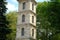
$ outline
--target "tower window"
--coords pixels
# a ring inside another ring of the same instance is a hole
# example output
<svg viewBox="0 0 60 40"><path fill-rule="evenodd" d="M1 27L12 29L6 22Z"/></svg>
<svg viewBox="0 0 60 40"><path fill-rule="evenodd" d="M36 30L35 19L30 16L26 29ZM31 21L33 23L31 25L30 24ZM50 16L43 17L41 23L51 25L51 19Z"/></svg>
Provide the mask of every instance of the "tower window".
<svg viewBox="0 0 60 40"><path fill-rule="evenodd" d="M23 5L23 9L25 9L25 7L26 3L24 1Z"/></svg>
<svg viewBox="0 0 60 40"><path fill-rule="evenodd" d="M34 10L34 4L32 4L32 10Z"/></svg>
<svg viewBox="0 0 60 40"><path fill-rule="evenodd" d="M34 36L34 29L32 29L32 36Z"/></svg>
<svg viewBox="0 0 60 40"><path fill-rule="evenodd" d="M22 28L21 31L21 35L24 36L24 28Z"/></svg>
<svg viewBox="0 0 60 40"><path fill-rule="evenodd" d="M32 23L34 23L34 16L32 16Z"/></svg>
<svg viewBox="0 0 60 40"><path fill-rule="evenodd" d="M22 22L25 22L25 15L22 15Z"/></svg>

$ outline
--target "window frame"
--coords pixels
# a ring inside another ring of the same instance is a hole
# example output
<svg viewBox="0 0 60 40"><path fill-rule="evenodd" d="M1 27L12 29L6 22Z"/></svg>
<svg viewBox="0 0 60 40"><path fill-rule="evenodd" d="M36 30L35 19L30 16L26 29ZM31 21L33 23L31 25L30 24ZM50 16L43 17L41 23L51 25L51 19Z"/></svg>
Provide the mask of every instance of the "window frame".
<svg viewBox="0 0 60 40"><path fill-rule="evenodd" d="M22 22L25 22L25 15L22 15Z"/></svg>
<svg viewBox="0 0 60 40"><path fill-rule="evenodd" d="M34 29L32 29L32 36L34 36Z"/></svg>
<svg viewBox="0 0 60 40"><path fill-rule="evenodd" d="M32 23L34 23L34 16L32 16Z"/></svg>
<svg viewBox="0 0 60 40"><path fill-rule="evenodd" d="M23 4L23 8L24 10L26 6L26 2L24 2Z"/></svg>
<svg viewBox="0 0 60 40"><path fill-rule="evenodd" d="M21 36L24 36L24 28L22 28L21 31Z"/></svg>
<svg viewBox="0 0 60 40"><path fill-rule="evenodd" d="M32 10L34 10L34 4L32 2Z"/></svg>

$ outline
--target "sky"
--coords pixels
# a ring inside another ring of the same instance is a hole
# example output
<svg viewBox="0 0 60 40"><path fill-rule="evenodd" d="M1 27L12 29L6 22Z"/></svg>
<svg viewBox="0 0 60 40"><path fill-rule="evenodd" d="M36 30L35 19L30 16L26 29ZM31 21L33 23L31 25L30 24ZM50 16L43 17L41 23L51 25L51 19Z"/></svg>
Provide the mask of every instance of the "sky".
<svg viewBox="0 0 60 40"><path fill-rule="evenodd" d="M18 9L18 4L17 0L5 0L8 2L6 6L8 8L7 12L12 11L17 11ZM48 0L36 0L36 2L41 2L46 1Z"/></svg>

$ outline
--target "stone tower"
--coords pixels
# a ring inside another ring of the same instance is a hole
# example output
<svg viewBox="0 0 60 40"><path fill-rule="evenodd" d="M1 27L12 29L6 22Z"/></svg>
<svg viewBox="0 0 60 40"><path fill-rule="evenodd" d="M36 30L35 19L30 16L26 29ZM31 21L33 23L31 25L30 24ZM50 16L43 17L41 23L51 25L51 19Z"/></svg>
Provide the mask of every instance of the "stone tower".
<svg viewBox="0 0 60 40"><path fill-rule="evenodd" d="M30 39L35 40L36 40L36 4L37 4L35 0L17 0L19 4L18 9L18 15L17 24L17 28L16 32L17 30L16 36L16 40L32 40Z"/></svg>

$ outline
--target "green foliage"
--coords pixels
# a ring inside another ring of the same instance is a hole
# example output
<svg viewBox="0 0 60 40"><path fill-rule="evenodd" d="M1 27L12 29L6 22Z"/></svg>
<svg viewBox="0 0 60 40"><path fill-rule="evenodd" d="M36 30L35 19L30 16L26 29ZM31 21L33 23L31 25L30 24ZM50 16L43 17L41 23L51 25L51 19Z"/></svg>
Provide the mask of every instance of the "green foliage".
<svg viewBox="0 0 60 40"><path fill-rule="evenodd" d="M6 0L0 0L0 40L6 40L8 38L5 36L11 32L11 28L10 30L8 26L9 23L6 19L6 18L5 14L7 9L6 6Z"/></svg>
<svg viewBox="0 0 60 40"><path fill-rule="evenodd" d="M60 32L60 0L51 0L51 2L49 2L48 8L48 12L46 13L49 13L48 16L49 17L48 20L51 24L51 27L55 29L55 31L53 31L53 36L52 34L53 40L55 39L56 40L56 39L59 40L60 40L58 37L58 35ZM55 37L56 37L57 38L55 38Z"/></svg>
<svg viewBox="0 0 60 40"><path fill-rule="evenodd" d="M12 28L12 32L9 34L7 36L8 39L6 40L15 40L16 34L16 28L17 16L17 12L13 11L14 12L10 12L6 14L7 19L9 22L8 28L9 26L11 30Z"/></svg>
<svg viewBox="0 0 60 40"><path fill-rule="evenodd" d="M6 7L6 2L7 4L6 0L0 0L0 14L2 14L6 13L7 8Z"/></svg>
<svg viewBox="0 0 60 40"><path fill-rule="evenodd" d="M47 40L48 32L50 29L49 30L50 26L50 22L48 20L48 15L46 11L47 10L48 2L44 2L42 3L38 3L36 10L37 8L36 12L37 10L37 40L42 39L43 40ZM42 31L44 32L41 32Z"/></svg>
<svg viewBox="0 0 60 40"><path fill-rule="evenodd" d="M53 40L60 40L60 33L59 33L55 35L54 35L52 39Z"/></svg>
<svg viewBox="0 0 60 40"><path fill-rule="evenodd" d="M40 24L39 24L41 29L41 26L43 27L46 27L46 25L45 24L48 24L47 18L48 16L47 16L48 14L46 13L46 10L47 10L47 5L49 4L47 2L43 2L43 3L38 3L38 5L37 5L37 10L36 11L37 11L37 22L40 22ZM41 25L40 24L41 24Z"/></svg>
<svg viewBox="0 0 60 40"><path fill-rule="evenodd" d="M48 9L49 16L49 20L51 23L51 27L53 27L58 30L59 29L60 31L60 2L57 0L51 0L54 2L49 2Z"/></svg>
<svg viewBox="0 0 60 40"><path fill-rule="evenodd" d="M59 32L60 34L60 4L59 0L51 0L53 1L47 2L38 3L37 8L36 12L37 10L37 40L42 39L42 40L46 40L50 39L51 40L60 40L58 35L60 35ZM48 35L49 33L49 37ZM43 29L44 29L44 30L43 31ZM50 35L50 33L51 33L51 34Z"/></svg>

